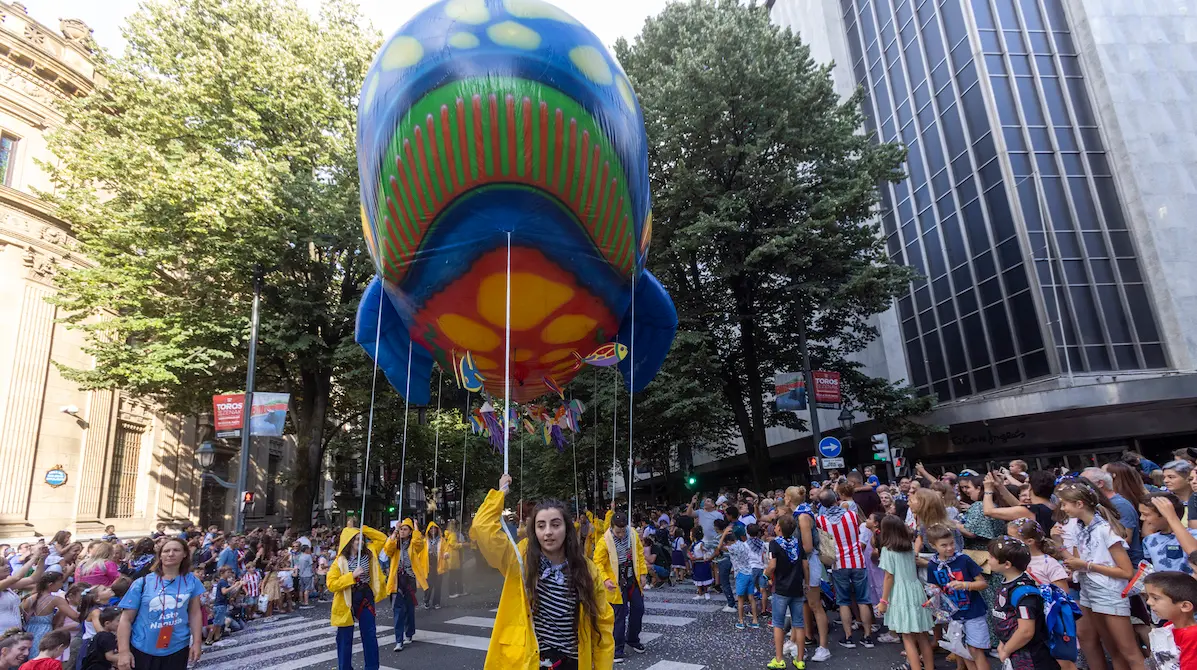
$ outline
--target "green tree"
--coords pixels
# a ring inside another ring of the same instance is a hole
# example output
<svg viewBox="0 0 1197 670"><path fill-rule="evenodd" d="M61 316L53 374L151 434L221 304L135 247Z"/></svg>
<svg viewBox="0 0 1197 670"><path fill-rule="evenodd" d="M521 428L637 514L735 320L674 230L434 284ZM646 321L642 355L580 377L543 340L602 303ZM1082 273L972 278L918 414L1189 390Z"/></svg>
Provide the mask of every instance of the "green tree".
<svg viewBox="0 0 1197 670"><path fill-rule="evenodd" d="M861 93L841 102L834 89L829 66L817 65L798 36L771 24L765 7L728 0L697 0L669 5L660 15L649 19L632 45L621 39L615 50L640 96L646 119L654 197L654 241L650 265L677 303L681 332L691 333L705 355L693 365L708 371L721 393L733 427L744 441L755 488L769 482L766 428L773 425L801 426L803 421L791 413L776 413L768 401L774 372L801 370L800 335L806 335L815 366L844 372L844 388L854 407L884 418L894 429L911 430L908 418L929 408L929 400L915 397L909 388L867 376L851 358L878 336L868 317L884 310L913 277L910 270L889 261L875 219L878 183L903 179L904 148L881 142L862 130Z"/></svg>
<svg viewBox="0 0 1197 670"><path fill-rule="evenodd" d="M356 101L361 81L379 43L350 0L325 0L318 20L291 0L150 0L130 17L125 33L128 48L119 58L101 54L97 67L103 83L92 96L72 102L66 109L69 122L51 136L51 148L62 162L48 166L57 188L53 197L94 266L64 272L58 301L72 327L84 330L95 368L65 371L85 388L116 387L158 399L169 411L192 414L210 411L210 394L244 388L252 277L257 266L268 270L262 304L257 388L290 392L298 451L293 524L307 526L329 429L355 419L330 412L337 367L362 365L365 359L352 340L355 310L363 287L374 270L361 240L355 150Z"/></svg>

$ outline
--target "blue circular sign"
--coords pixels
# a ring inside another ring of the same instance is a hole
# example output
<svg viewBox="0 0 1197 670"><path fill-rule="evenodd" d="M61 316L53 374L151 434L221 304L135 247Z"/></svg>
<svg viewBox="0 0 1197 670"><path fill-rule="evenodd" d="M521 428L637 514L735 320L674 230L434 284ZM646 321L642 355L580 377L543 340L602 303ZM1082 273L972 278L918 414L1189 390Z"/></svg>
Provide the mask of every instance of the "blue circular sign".
<svg viewBox="0 0 1197 670"><path fill-rule="evenodd" d="M52 487L57 487L65 484L68 477L67 473L62 468L55 468L48 471L45 476L45 482Z"/></svg>
<svg viewBox="0 0 1197 670"><path fill-rule="evenodd" d="M842 446L840 441L833 436L823 437L819 444L819 453L825 458L832 458L839 457L842 452Z"/></svg>

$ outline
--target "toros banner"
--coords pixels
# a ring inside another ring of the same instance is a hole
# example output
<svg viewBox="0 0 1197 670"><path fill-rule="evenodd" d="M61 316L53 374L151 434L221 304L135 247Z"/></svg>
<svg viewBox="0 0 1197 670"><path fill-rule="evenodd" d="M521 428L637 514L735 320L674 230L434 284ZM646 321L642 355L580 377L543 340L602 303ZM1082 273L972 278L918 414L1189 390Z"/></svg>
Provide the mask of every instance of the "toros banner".
<svg viewBox="0 0 1197 670"><path fill-rule="evenodd" d="M839 408L841 401L840 376L838 372L815 370L812 374L814 381L814 395L816 404L822 408Z"/></svg>
<svg viewBox="0 0 1197 670"><path fill-rule="evenodd" d="M290 394L255 392L252 398L250 422L252 435L275 437L283 435ZM220 438L239 437L243 426L244 394L213 395L214 425L216 436Z"/></svg>

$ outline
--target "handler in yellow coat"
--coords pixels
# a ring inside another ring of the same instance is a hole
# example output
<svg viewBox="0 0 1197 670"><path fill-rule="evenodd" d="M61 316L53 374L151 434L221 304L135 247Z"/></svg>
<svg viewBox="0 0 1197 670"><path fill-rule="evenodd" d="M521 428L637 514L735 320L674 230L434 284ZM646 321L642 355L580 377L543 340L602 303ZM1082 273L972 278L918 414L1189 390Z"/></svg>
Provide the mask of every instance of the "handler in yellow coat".
<svg viewBox="0 0 1197 670"><path fill-rule="evenodd" d="M388 539L383 533L364 525L359 538L359 529L348 527L343 529L340 536L338 556L329 567L326 580L328 590L333 594L331 625L337 628L336 642L339 668L351 668L353 653L353 632L356 619L360 632L366 670L379 670L379 658L376 628L376 603L385 597L386 587L377 558L384 549Z"/></svg>
<svg viewBox="0 0 1197 670"><path fill-rule="evenodd" d="M604 597L598 569L583 553L564 503L546 500L535 507L528 519L529 535L515 547L500 524L505 495L512 479L508 474L499 479L499 490L491 490L474 518L470 534L487 563L504 573L505 581L485 664L484 670L534 670L540 667L550 667L556 670L608 670L613 667L612 609Z"/></svg>
<svg viewBox="0 0 1197 670"><path fill-rule="evenodd" d="M428 589L427 575L428 571L427 542L411 519L405 519L394 528L392 535L386 540L384 550L389 558L390 565L387 590L392 596L396 645L394 651L402 651L404 647L404 635L407 643L411 643L416 631L415 620L416 588Z"/></svg>
<svg viewBox="0 0 1197 670"><path fill-rule="evenodd" d="M644 611L643 593L647 571L643 548L639 535L629 531L627 515L622 512L616 512L610 517L611 525L595 549L594 560L600 571L606 591L606 597L614 611L614 655L617 660L623 657L625 644L641 654L646 649L639 639Z"/></svg>
<svg viewBox="0 0 1197 670"><path fill-rule="evenodd" d="M465 594L463 593L461 577L462 569L462 540L456 519L451 519L447 524L440 550L441 559L438 563L438 569L443 571L445 575L445 588L448 594L448 598L453 599Z"/></svg>

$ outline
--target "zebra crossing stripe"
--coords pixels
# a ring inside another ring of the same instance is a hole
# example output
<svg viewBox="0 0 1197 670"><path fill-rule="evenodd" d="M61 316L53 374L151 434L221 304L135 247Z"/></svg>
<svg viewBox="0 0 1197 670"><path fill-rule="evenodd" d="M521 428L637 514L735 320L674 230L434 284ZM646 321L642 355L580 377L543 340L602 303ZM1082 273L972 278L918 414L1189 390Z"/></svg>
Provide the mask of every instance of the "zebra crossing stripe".
<svg viewBox="0 0 1197 670"><path fill-rule="evenodd" d="M722 609L723 605L719 604L707 604L645 601L644 605L646 609L682 612L701 613L710 613L717 612Z"/></svg>
<svg viewBox="0 0 1197 670"><path fill-rule="evenodd" d="M655 615L644 615L641 620L645 624L649 624L669 626L685 626L695 622L695 618L675 616Z"/></svg>
<svg viewBox="0 0 1197 670"><path fill-rule="evenodd" d="M254 649L262 647L280 647L270 651L243 656L211 666L206 665L207 660L215 658L224 658L245 651L245 647L237 646L203 655L201 660L206 670L239 670L252 665L265 663L301 652L322 648L336 643L335 636L322 636L312 641L310 634L301 632L271 640L258 642ZM269 665L276 670L282 666L301 668L316 662L311 659L316 657L305 657L300 665ZM392 630L392 626L379 626L375 633L380 637L385 633ZM290 644L301 639L311 640L301 644ZM361 645L357 644L354 651L360 651ZM330 658L336 659L335 649Z"/></svg>
<svg viewBox="0 0 1197 670"><path fill-rule="evenodd" d="M649 667L645 670L703 670L707 666L671 661L660 661Z"/></svg>

